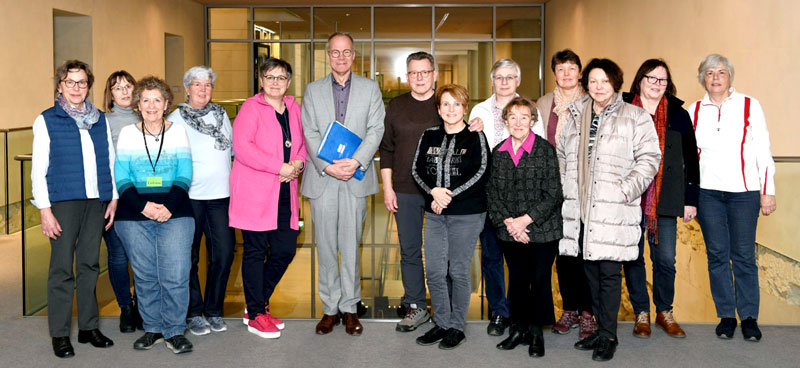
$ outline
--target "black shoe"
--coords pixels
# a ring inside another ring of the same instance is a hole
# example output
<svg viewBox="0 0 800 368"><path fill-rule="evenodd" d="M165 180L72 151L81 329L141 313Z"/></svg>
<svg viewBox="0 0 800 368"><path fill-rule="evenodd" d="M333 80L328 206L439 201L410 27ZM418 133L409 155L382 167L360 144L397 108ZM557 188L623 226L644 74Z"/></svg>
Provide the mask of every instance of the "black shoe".
<svg viewBox="0 0 800 368"><path fill-rule="evenodd" d="M592 356L592 360L597 361L608 361L612 359L616 350L618 343L617 339L611 340L605 337L599 337L593 352Z"/></svg>
<svg viewBox="0 0 800 368"><path fill-rule="evenodd" d="M191 342L183 335L176 335L170 338L165 339L166 347L170 349L173 353L178 354L191 352L193 350L193 346Z"/></svg>
<svg viewBox="0 0 800 368"><path fill-rule="evenodd" d="M356 309L357 309L356 313L358 317L363 317L368 311L368 307L362 302L364 301L359 301L356 305Z"/></svg>
<svg viewBox="0 0 800 368"><path fill-rule="evenodd" d="M134 342L133 348L137 350L149 350L155 345L163 341L163 334L159 333L146 332L145 334Z"/></svg>
<svg viewBox="0 0 800 368"><path fill-rule="evenodd" d="M490 321L487 327L487 333L492 336L502 336L509 323L507 318L500 315L495 315Z"/></svg>
<svg viewBox="0 0 800 368"><path fill-rule="evenodd" d="M128 305L121 308L120 318L119 325L120 332L125 333L131 333L135 332L137 327L134 315L135 308L132 302L131 304Z"/></svg>
<svg viewBox="0 0 800 368"><path fill-rule="evenodd" d="M598 341L599 336L596 332L588 337L580 340L574 344L575 349L586 351L594 349Z"/></svg>
<svg viewBox="0 0 800 368"><path fill-rule="evenodd" d="M749 317L741 322L741 329L744 340L748 341L757 342L762 338L762 334L758 326L756 319Z"/></svg>
<svg viewBox="0 0 800 368"><path fill-rule="evenodd" d="M539 335L533 334L532 337L528 352L530 357L543 357L545 354L545 347L543 335Z"/></svg>
<svg viewBox="0 0 800 368"><path fill-rule="evenodd" d="M503 350L511 350L515 348L519 345L530 345L532 335L530 333L527 328L525 328L516 325L512 325L509 330L509 336L503 341L496 345L497 348Z"/></svg>
<svg viewBox="0 0 800 368"><path fill-rule="evenodd" d="M434 344L441 341L447 333L448 329L443 329L436 325L429 330L423 335L417 338L416 341L417 344L425 346Z"/></svg>
<svg viewBox="0 0 800 368"><path fill-rule="evenodd" d="M730 339L733 337L737 324L736 318L722 318L720 322L716 328L716 333L717 337L724 339Z"/></svg>
<svg viewBox="0 0 800 368"><path fill-rule="evenodd" d="M69 358L75 356L74 350L71 344L69 336L63 337L52 337L52 345L55 356L62 358Z"/></svg>
<svg viewBox="0 0 800 368"><path fill-rule="evenodd" d="M102 334L99 329L95 329L91 330L80 330L78 336L78 343L91 343L92 346L99 348L105 348L110 347L114 345L113 341Z"/></svg>
<svg viewBox="0 0 800 368"><path fill-rule="evenodd" d="M454 349L465 341L465 334L461 331L454 328L448 329L446 334L439 344L438 347L441 349L447 350Z"/></svg>

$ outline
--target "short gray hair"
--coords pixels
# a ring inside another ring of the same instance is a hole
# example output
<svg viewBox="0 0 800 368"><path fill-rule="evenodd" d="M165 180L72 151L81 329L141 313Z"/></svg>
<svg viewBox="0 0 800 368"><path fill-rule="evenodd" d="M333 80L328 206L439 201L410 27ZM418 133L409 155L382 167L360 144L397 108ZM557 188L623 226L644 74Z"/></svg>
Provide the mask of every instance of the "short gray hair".
<svg viewBox="0 0 800 368"><path fill-rule="evenodd" d="M698 68L698 80L701 85L705 86L704 76L707 69L714 67L721 64L727 68L729 72L731 86L734 78L734 69L733 65L728 58L722 55L718 54L710 54L701 62Z"/></svg>
<svg viewBox="0 0 800 368"><path fill-rule="evenodd" d="M407 69L411 61L418 60L427 60L430 62L431 66L434 70L436 70L436 66L434 58L430 53L423 51L419 51L409 55L406 60Z"/></svg>
<svg viewBox="0 0 800 368"><path fill-rule="evenodd" d="M207 66L199 65L201 66L195 66L187 70L184 75L183 80L184 87L188 89L193 80L210 80L213 87L215 83L217 76L216 72L211 68Z"/></svg>
<svg viewBox="0 0 800 368"><path fill-rule="evenodd" d="M330 43L332 39L336 37L341 36L348 38L350 40L352 47L355 47L354 40L352 36L347 32L337 32L339 31L332 33L328 38L326 42L326 52L331 50L330 49Z"/></svg>
<svg viewBox="0 0 800 368"><path fill-rule="evenodd" d="M493 81L495 73L498 69L508 67L514 67L516 70L517 80L521 80L521 71L520 67L513 59L504 58L496 61L493 65L491 70L490 77Z"/></svg>

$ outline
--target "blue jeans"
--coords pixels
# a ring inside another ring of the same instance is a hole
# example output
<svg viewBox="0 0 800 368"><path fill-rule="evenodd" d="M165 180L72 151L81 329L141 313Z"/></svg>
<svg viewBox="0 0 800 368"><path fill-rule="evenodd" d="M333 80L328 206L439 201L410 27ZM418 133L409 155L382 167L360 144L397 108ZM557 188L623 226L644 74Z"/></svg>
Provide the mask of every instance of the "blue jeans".
<svg viewBox="0 0 800 368"><path fill-rule="evenodd" d="M133 297L130 291L131 282L128 268L129 258L123 245L121 240L117 234L113 225L110 229L104 232L103 237L106 245L108 258L108 272L110 282L120 308L130 305L133 301Z"/></svg>
<svg viewBox="0 0 800 368"><path fill-rule="evenodd" d="M505 275L503 254L497 239L494 229L487 216L484 228L480 235L481 249L482 271L485 284L485 290L490 309L494 314L509 318L510 314L509 302L506 296L505 283Z"/></svg>
<svg viewBox="0 0 800 368"><path fill-rule="evenodd" d="M658 216L658 244L650 244L650 257L653 267L653 301L656 307L656 312L671 311L674 298L674 283L676 271L675 267L677 222L675 217ZM639 254L637 260L623 263L630 300L635 313L650 312L649 296L647 292L645 262L643 256L645 239L644 216L642 226L643 234L639 242Z"/></svg>
<svg viewBox="0 0 800 368"><path fill-rule="evenodd" d="M698 207L698 218L706 244L711 292L719 318L735 318L737 310L741 320L751 317L757 320L760 300L758 274L755 255L755 236L760 207L760 195L758 191L743 192L739 193L700 189Z"/></svg>
<svg viewBox="0 0 800 368"><path fill-rule="evenodd" d="M150 220L142 221L118 221L115 226L117 233L122 240L130 259L133 270L139 311L143 321L143 326L146 332L161 333L167 338L183 334L186 328L186 313L189 301L189 275L191 256L191 247L194 231L194 219L190 217L171 218L163 223Z"/></svg>

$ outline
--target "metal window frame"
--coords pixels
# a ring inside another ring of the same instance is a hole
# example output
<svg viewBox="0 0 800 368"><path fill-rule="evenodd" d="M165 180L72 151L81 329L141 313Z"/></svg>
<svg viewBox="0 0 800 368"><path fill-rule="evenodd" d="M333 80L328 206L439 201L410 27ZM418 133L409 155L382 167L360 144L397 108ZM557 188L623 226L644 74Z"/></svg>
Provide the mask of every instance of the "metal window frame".
<svg viewBox="0 0 800 368"><path fill-rule="evenodd" d="M315 9L320 8L368 8L370 15L370 38L354 38L354 42L369 43L370 51L370 79L375 79L376 66L375 43L430 42L430 53L435 56L436 43L463 42L492 42L492 61L497 59L496 42L540 42L540 49L538 73L540 83L539 94L544 95L545 12L545 4L524 4L502 3L497 4L345 4L323 5L272 4L268 5L204 5L203 23L204 27L204 61L207 66L210 62L210 43L250 43L248 54L253 53L253 44L266 42L262 40L255 40L252 30L255 23L254 18L255 9L309 8L310 12L310 38L269 40L269 43L310 43L310 55L312 59L309 65L310 81L314 80L315 70L314 55L316 43L324 43L328 40L315 38ZM436 8L458 8L492 8L492 34L490 39L465 38L461 39L436 39ZM375 8L431 8L431 36L427 38L375 38ZM514 38L497 38L497 8L518 7L540 8L541 19L540 24L540 37ZM209 18L209 10L219 8L248 8L248 39L210 39ZM311 318L316 318L315 263L316 243L312 230L310 247L311 253ZM375 243L375 198L371 195L371 205L373 209L371 218L372 244L364 244L373 249L371 254L373 267L375 263L375 255L374 248L383 246ZM484 319L484 306L485 292L481 289L481 319ZM248 89L253 90L252 78L248 78ZM375 282L372 278L373 295L375 295ZM249 55L251 59L255 56Z"/></svg>

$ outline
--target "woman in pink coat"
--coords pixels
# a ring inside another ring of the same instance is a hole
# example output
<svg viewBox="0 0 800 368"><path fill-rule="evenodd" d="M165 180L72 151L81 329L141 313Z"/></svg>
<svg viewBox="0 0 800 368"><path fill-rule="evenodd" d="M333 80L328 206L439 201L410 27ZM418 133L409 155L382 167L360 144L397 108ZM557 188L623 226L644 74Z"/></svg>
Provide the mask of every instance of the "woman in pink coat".
<svg viewBox="0 0 800 368"><path fill-rule="evenodd" d="M269 299L295 254L298 233L299 205L297 179L305 166L306 151L301 122L301 108L292 96L285 96L292 74L291 66L283 60L272 58L264 62L259 69L261 92L245 101L234 122L233 141L235 156L230 178L231 195L229 217L231 226L242 230L244 245L242 265L243 286L247 308L244 314L244 321L249 331L263 338L277 338L284 326L283 322L269 313Z"/></svg>

